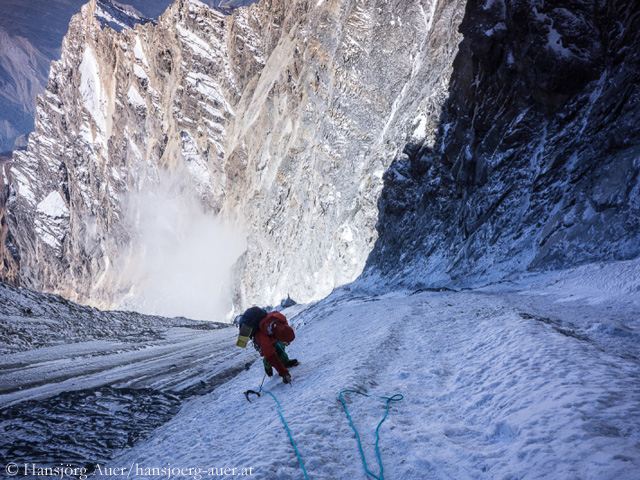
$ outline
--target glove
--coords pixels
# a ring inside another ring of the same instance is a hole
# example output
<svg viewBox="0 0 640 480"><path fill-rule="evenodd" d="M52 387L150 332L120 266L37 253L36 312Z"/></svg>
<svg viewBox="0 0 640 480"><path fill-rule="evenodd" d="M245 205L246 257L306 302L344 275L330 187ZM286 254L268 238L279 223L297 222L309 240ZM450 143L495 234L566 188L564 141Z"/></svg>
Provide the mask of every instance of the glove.
<svg viewBox="0 0 640 480"><path fill-rule="evenodd" d="M283 383L288 384L289 384L293 381L292 380L290 375L286 375L288 376L283 377Z"/></svg>
<svg viewBox="0 0 640 480"><path fill-rule="evenodd" d="M264 365L265 372L268 377L272 377L273 375L273 369L270 365L265 362Z"/></svg>

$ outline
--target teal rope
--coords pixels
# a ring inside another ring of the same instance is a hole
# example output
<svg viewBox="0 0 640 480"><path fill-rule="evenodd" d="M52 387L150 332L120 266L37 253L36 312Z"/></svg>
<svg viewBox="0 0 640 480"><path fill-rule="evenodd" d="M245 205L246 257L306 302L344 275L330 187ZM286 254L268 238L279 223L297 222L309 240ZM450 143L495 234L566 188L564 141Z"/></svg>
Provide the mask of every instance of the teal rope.
<svg viewBox="0 0 640 480"><path fill-rule="evenodd" d="M377 426L376 431L376 436L375 449L380 470L380 476L376 475L368 469L365 456L358 431L354 425L346 404L343 398L342 394L346 392L356 393L368 397L374 396L355 390L342 390L339 394L339 399L343 405L351 426L355 433L363 463L366 473L378 480L384 480L383 467L382 461L378 446L379 440L379 428L385 420L388 414L390 408L389 403L393 401L401 401L404 397L400 394L395 394L391 397L377 396L379 398L386 399L386 410L384 416Z"/></svg>
<svg viewBox="0 0 640 480"><path fill-rule="evenodd" d="M294 448L296 454L305 476L305 480L309 480L309 478L302 460L299 452L287 423L281 411L281 405L277 398L276 398L274 394L267 390L262 390L269 394L276 402L278 406L278 413L285 426L289 436L291 443Z"/></svg>

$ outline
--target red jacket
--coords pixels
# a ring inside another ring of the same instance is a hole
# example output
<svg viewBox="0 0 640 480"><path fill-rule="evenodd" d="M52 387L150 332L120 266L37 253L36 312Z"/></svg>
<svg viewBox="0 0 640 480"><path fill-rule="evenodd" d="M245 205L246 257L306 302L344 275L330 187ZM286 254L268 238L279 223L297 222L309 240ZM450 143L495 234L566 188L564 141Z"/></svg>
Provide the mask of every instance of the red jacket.
<svg viewBox="0 0 640 480"><path fill-rule="evenodd" d="M274 345L279 341L289 343L296 337L293 330L288 324L285 316L279 312L275 311L268 314L259 324L259 331L255 334L254 338L261 348L261 353L272 367L276 369L280 376L284 378L289 375L289 371L282 363L278 357Z"/></svg>

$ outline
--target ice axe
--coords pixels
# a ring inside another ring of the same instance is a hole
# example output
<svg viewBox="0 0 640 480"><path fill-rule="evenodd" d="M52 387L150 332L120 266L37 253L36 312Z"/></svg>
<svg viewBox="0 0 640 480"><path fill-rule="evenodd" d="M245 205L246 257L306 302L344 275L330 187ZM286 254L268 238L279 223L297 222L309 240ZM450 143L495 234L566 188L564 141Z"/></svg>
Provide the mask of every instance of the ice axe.
<svg viewBox="0 0 640 480"><path fill-rule="evenodd" d="M250 394L254 394L260 397L260 392L262 391L262 387L266 377L266 372L265 374L260 385L259 391L249 390L245 391L244 394L246 398L249 403L252 403L249 397Z"/></svg>
<svg viewBox="0 0 640 480"><path fill-rule="evenodd" d="M254 394L260 397L260 392L259 392L252 390L248 390L244 392L244 394L246 398L249 403L252 403L249 397L250 394Z"/></svg>

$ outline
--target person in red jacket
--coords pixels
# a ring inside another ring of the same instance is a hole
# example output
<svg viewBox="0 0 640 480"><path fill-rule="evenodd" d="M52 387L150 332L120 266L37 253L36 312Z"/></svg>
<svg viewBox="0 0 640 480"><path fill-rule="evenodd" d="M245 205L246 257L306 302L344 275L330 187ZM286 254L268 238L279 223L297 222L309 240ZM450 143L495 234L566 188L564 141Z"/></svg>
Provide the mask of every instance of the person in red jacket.
<svg viewBox="0 0 640 480"><path fill-rule="evenodd" d="M259 327L253 336L253 340L254 346L265 360L265 370L268 376L272 376L273 372L270 367L275 368L278 373L283 379L283 383L291 383L291 377L287 367L297 366L299 362L294 359L289 359L285 352L282 344L290 344L295 338L295 334L292 328L289 326L285 316L279 312L273 311L265 316L259 323Z"/></svg>

